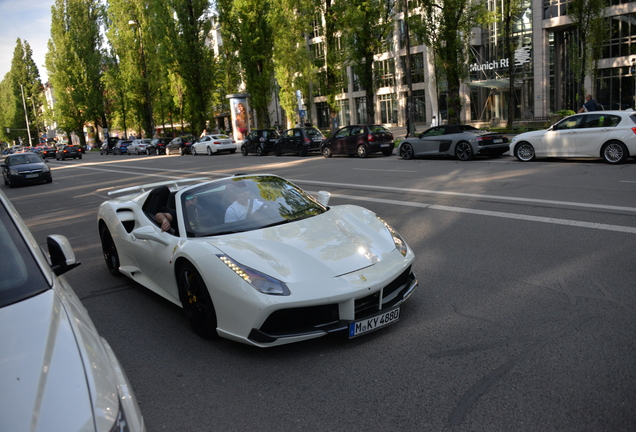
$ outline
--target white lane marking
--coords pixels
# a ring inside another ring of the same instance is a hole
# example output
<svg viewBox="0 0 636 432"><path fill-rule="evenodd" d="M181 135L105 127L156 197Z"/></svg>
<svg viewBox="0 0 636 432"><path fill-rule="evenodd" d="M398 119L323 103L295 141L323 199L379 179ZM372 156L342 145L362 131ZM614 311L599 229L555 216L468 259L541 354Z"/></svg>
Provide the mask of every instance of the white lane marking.
<svg viewBox="0 0 636 432"><path fill-rule="evenodd" d="M534 216L510 213L446 206L430 204L399 201L374 198L359 197L347 195L332 194L332 197L342 198L352 200L367 201L387 204L416 207L437 210L479 215L505 218L529 221L546 223L601 230L614 231L618 232L636 234L636 227L631 227L580 221Z"/></svg>
<svg viewBox="0 0 636 432"><path fill-rule="evenodd" d="M345 188L366 189L396 192L401 192L455 196L467 197L481 199L491 199L503 201L511 201L529 203L536 203L565 206L571 206L587 208L594 208L606 210L616 210L621 211L636 212L636 207L627 207L606 205L574 202L513 197L466 193L428 190L390 187L369 185L334 183L319 181L302 180L302 179L297 180L287 179L295 183L301 183L330 186L336 188Z"/></svg>
<svg viewBox="0 0 636 432"><path fill-rule="evenodd" d="M636 227L630 227L596 223L534 216L502 212L489 211L411 202L352 196L348 195L332 194L332 196L354 200L384 203L405 206L425 208L463 213L498 217L555 224L636 234ZM304 180L289 180L295 183L305 183L338 187L352 187L399 191L405 191L421 193L445 194L457 196L467 196L471 197L545 203L617 210L636 211L636 208L629 207L607 206L602 205L531 199L472 194L467 194L451 192L431 191L363 185L354 185ZM79 168L94 170L130 174L130 171L122 171L83 166ZM135 173L136 175L172 178L178 178L157 174L147 174ZM200 172L195 174L209 174Z"/></svg>

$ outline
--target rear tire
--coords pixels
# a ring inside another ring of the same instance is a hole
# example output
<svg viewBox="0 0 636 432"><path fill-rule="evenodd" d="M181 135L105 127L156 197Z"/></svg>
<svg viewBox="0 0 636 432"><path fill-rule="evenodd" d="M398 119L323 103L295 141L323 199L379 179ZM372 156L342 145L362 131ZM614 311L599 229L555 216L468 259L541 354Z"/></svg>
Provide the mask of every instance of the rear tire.
<svg viewBox="0 0 636 432"><path fill-rule="evenodd" d="M195 333L204 338L210 338L218 336L216 330L217 324L217 320L213 304L208 290L201 276L191 263L185 262L177 269L177 281L179 292L179 296L184 310Z"/></svg>
<svg viewBox="0 0 636 432"><path fill-rule="evenodd" d="M462 140L461 142L457 143L455 147L455 154L457 158L462 161L468 161L474 159L474 154L471 144Z"/></svg>
<svg viewBox="0 0 636 432"><path fill-rule="evenodd" d="M629 155L629 151L623 143L616 141L611 141L604 145L601 152L603 158L607 163L614 164L620 164L624 163L627 159Z"/></svg>
<svg viewBox="0 0 636 432"><path fill-rule="evenodd" d="M360 158L364 158L368 157L368 152L367 148L363 145L359 145L357 149L357 153Z"/></svg>

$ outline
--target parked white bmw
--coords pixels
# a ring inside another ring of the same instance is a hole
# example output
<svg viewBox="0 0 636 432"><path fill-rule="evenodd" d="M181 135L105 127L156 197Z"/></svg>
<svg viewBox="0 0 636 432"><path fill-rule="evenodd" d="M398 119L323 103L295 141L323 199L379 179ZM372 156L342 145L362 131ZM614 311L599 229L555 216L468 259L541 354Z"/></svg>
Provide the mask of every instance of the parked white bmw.
<svg viewBox="0 0 636 432"><path fill-rule="evenodd" d="M573 115L563 119L546 130L528 132L517 135L511 142L511 148L518 160L525 162L531 161L537 158L555 157L574 158L584 157L603 158L607 163L616 164L625 162L627 158L636 156L636 111L596 111Z"/></svg>
<svg viewBox="0 0 636 432"><path fill-rule="evenodd" d="M232 154L236 152L237 146L236 141L227 135L221 134L215 135L207 135L201 138L192 145L192 155L201 155L205 154L210 155L216 154L222 151L227 151Z"/></svg>
<svg viewBox="0 0 636 432"><path fill-rule="evenodd" d="M195 332L204 337L220 336L251 345L267 347L310 339L341 331L353 338L398 322L402 304L416 288L417 282L412 270L414 254L397 232L370 210L354 205L326 206L330 195L324 191L314 198L295 185L275 175L243 175L189 185L178 181L134 187L110 193L124 195L103 203L98 211L98 227L107 266L113 274L123 274L184 309ZM165 216L170 214L171 224L163 224Z"/></svg>
<svg viewBox="0 0 636 432"><path fill-rule="evenodd" d="M0 190L0 429L4 431L86 431L104 432L121 431L134 432L145 431L144 422L131 386L111 347L98 333L84 307L62 274L78 265L67 239L59 235L50 235L47 240L50 259L45 255L16 211L4 194Z"/></svg>

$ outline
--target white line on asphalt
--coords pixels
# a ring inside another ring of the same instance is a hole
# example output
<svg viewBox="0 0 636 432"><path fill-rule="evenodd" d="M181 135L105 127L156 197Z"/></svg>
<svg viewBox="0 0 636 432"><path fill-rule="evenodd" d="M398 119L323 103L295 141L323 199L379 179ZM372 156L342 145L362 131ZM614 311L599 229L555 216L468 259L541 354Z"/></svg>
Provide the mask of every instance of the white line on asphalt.
<svg viewBox="0 0 636 432"><path fill-rule="evenodd" d="M300 180L289 180L293 182L320 185L343 188L366 189L395 192L400 192L443 195L467 197L481 199L491 199L503 201L511 201L529 203L536 203L563 206L570 206L608 210L616 210L621 211L636 212L636 207L627 207L596 204L571 202L515 197L500 196L477 194L455 192L402 188L369 185L334 183L320 181Z"/></svg>
<svg viewBox="0 0 636 432"><path fill-rule="evenodd" d="M631 227L570 220L526 215L503 212L490 211L438 205L391 200L335 194L332 194L332 197L363 201L376 202L380 203L423 208L445 211L470 214L505 218L529 221L562 225L584 228L604 230L626 233L636 234L636 227Z"/></svg>
<svg viewBox="0 0 636 432"><path fill-rule="evenodd" d="M366 201L447 211L488 216L555 224L636 234L636 227L631 227L544 217L526 215L503 212L490 211L412 202L336 194L332 194L333 197L344 198L352 200ZM436 194L443 194L457 196L466 196L470 197L517 201L535 203L544 203L592 208L629 211L635 212L636 208L556 201L520 198L450 192L410 189L376 186L335 183L305 180L300 179L296 180L289 180L295 183L304 183L318 185L326 185L336 187L343 187L395 191ZM123 171L83 166L78 168L101 171L124 173L130 175L131 171ZM143 174L138 172L133 175L161 177L172 179L180 177L167 176L160 174ZM186 171L190 173L210 175L214 173Z"/></svg>

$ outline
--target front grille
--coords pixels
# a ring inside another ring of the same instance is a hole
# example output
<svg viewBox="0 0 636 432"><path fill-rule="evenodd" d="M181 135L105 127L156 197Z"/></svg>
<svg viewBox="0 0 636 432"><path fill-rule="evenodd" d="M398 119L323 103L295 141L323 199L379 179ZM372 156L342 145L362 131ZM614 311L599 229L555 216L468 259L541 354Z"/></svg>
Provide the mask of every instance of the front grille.
<svg viewBox="0 0 636 432"><path fill-rule="evenodd" d="M260 331L269 335L283 335L300 334L314 331L319 327L339 321L338 304L325 305L295 308L278 310L272 313L261 327Z"/></svg>
<svg viewBox="0 0 636 432"><path fill-rule="evenodd" d="M355 303L355 318L362 317L372 315L379 310L379 305L380 291L370 295L356 300Z"/></svg>
<svg viewBox="0 0 636 432"><path fill-rule="evenodd" d="M410 265L406 270L395 279L384 287L382 290L373 294L356 300L355 303L355 320L373 315L381 310L392 307L400 303L404 298L404 290L409 287L415 276L411 272Z"/></svg>

